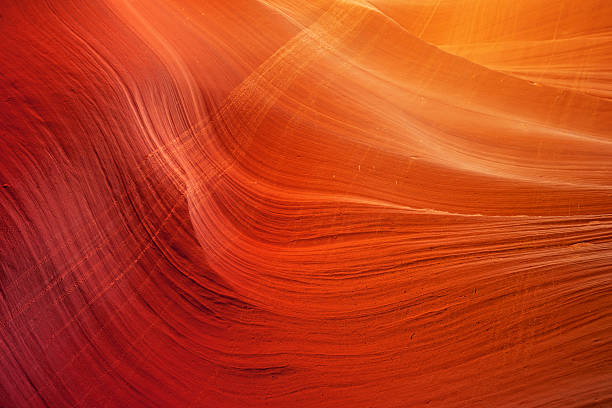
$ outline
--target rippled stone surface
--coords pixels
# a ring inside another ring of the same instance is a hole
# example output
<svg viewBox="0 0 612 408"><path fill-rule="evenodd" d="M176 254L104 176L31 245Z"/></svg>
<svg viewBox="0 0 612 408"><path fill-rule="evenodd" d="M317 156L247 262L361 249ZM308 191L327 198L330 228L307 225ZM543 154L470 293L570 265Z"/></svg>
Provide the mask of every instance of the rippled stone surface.
<svg viewBox="0 0 612 408"><path fill-rule="evenodd" d="M6 1L0 7L0 407L568 407L612 405L612 348L612 2L592 0L370 0L190 0Z"/></svg>

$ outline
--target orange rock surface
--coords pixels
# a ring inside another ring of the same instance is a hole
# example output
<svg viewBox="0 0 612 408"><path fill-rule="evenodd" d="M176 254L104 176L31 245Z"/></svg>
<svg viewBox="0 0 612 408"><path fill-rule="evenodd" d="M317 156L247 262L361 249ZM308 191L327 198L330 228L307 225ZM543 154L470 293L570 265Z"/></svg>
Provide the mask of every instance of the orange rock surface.
<svg viewBox="0 0 612 408"><path fill-rule="evenodd" d="M0 407L612 407L612 2L601 0L404 0L99 0L6 0L0 10Z"/></svg>

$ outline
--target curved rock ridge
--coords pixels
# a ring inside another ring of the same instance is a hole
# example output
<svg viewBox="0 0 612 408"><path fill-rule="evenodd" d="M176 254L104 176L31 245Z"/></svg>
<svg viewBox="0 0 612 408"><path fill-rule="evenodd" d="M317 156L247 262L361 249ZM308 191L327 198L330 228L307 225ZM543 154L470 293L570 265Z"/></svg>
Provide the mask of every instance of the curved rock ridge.
<svg viewBox="0 0 612 408"><path fill-rule="evenodd" d="M612 59L612 3L608 1L478 0L205 0L7 1L0 5L0 281L0 407L603 407L612 405Z"/></svg>

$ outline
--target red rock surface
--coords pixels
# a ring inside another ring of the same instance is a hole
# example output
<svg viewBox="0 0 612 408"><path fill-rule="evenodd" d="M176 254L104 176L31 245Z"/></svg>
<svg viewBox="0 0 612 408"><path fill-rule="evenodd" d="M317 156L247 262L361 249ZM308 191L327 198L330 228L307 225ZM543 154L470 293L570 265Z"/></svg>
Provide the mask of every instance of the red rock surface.
<svg viewBox="0 0 612 408"><path fill-rule="evenodd" d="M0 407L575 407L612 406L612 3L608 1L479 0L335 1L256 0L8 1L0 6L0 362Z"/></svg>

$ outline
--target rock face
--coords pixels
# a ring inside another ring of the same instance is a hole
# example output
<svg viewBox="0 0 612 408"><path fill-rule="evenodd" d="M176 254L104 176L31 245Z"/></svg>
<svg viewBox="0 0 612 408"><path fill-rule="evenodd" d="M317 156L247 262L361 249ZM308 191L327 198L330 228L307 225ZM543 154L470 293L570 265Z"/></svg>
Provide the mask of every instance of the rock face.
<svg viewBox="0 0 612 408"><path fill-rule="evenodd" d="M575 407L612 405L612 372L612 2L605 0L370 0L132 0L6 0L0 7L0 407Z"/></svg>

